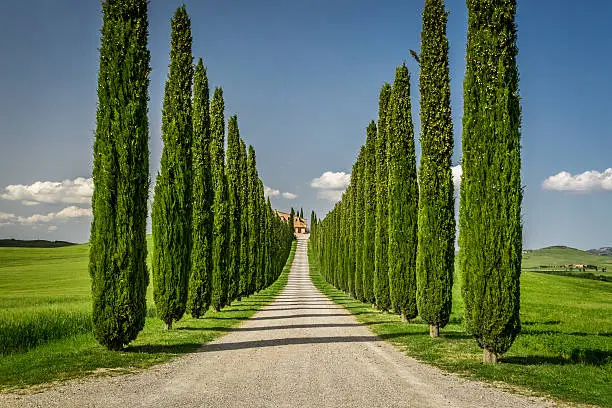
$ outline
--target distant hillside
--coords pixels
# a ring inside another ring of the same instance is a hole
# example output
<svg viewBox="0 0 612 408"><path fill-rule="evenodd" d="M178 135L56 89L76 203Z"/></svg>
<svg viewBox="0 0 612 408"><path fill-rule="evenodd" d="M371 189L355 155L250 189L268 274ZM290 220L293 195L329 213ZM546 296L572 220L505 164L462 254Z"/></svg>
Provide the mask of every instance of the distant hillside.
<svg viewBox="0 0 612 408"><path fill-rule="evenodd" d="M612 256L612 247L601 247L603 248L595 249L591 249L586 252L588 252L596 255L605 256Z"/></svg>
<svg viewBox="0 0 612 408"><path fill-rule="evenodd" d="M571 264L589 264L601 266L612 266L612 257L605 257L589 252L564 246L552 246L536 250L530 250L523 253L523 261L522 265L524 269L535 268L542 266L547 266Z"/></svg>
<svg viewBox="0 0 612 408"><path fill-rule="evenodd" d="M71 246L76 244L71 242L63 241L34 240L27 240L5 239L0 239L0 247L9 247L16 248L14 247L33 248L53 248Z"/></svg>

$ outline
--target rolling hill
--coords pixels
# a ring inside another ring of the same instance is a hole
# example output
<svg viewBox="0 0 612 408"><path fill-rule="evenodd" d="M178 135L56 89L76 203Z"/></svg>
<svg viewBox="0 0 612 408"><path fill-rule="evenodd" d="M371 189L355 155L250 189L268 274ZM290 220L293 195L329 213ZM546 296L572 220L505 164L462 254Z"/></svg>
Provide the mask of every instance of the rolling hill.
<svg viewBox="0 0 612 408"><path fill-rule="evenodd" d="M522 265L524 269L536 268L542 266L548 266L570 264L589 264L607 267L612 266L612 257L606 257L577 249L564 246L552 246L536 250L530 250L523 254L523 261Z"/></svg>

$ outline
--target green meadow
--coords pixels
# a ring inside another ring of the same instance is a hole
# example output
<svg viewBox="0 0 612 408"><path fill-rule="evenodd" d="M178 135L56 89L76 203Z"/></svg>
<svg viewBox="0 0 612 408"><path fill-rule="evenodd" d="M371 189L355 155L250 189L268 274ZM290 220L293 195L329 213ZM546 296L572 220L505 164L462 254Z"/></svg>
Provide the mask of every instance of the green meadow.
<svg viewBox="0 0 612 408"><path fill-rule="evenodd" d="M325 282L311 258L311 277L319 289L337 303L345 307L380 337L392 343L411 356L438 367L470 378L505 384L516 392L549 396L554 399L576 403L612 407L612 283L571 277L556 276L524 271L521 277L521 313L522 331L507 354L502 357L500 365L482 364L482 351L471 336L465 332L463 318L464 307L460 287L460 276L456 275L453 290L453 310L450 323L440 331L441 338L430 339L428 325L417 318L411 324L403 323L398 315L373 310L371 305L359 302Z"/></svg>
<svg viewBox="0 0 612 408"><path fill-rule="evenodd" d="M108 351L97 343L91 332L91 296L88 269L88 244L53 248L0 248L0 391L9 391L13 389L90 375L128 372L164 362L178 355L197 350L201 345L225 333L274 299L284 286L295 251L295 243L282 275L273 285L218 312L208 311L204 318L194 319L187 315L177 323L175 329L168 331L163 330L163 323L156 316L150 284L147 297L148 315L145 327L136 340L121 352Z"/></svg>

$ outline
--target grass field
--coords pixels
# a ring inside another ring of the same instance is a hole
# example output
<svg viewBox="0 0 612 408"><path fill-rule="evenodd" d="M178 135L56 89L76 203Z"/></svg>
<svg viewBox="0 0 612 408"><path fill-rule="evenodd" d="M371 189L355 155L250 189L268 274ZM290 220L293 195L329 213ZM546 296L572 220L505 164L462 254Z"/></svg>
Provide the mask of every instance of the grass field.
<svg viewBox="0 0 612 408"><path fill-rule="evenodd" d="M403 323L398 315L373 310L370 305L359 302L325 282L311 258L311 277L318 288L337 303L343 305L376 334L417 359L470 378L503 383L520 392L533 392L550 396L556 399L577 403L612 407L612 283L524 272L521 279L521 318L523 329L513 346L498 365L485 365L481 364L482 352L473 338L465 333L463 322L463 302L461 297L459 280L456 276L453 291L453 310L450 324L440 330L441 338L431 340L427 324L418 319L409 324Z"/></svg>
<svg viewBox="0 0 612 408"><path fill-rule="evenodd" d="M203 319L193 319L187 316L177 323L173 331L164 331L162 322L156 316L152 296L152 285L149 285L147 300L149 310L145 328L124 352L110 352L96 342L91 332L91 303L90 280L87 269L88 259L88 245L77 245L51 249L17 248L0 248L0 391L8 392L12 389L94 374L121 373L143 368L166 361L173 357L196 349L201 345L225 333L241 321L247 319L276 296L286 284L288 271L295 252L295 244L282 276L270 287L216 313L208 312Z"/></svg>

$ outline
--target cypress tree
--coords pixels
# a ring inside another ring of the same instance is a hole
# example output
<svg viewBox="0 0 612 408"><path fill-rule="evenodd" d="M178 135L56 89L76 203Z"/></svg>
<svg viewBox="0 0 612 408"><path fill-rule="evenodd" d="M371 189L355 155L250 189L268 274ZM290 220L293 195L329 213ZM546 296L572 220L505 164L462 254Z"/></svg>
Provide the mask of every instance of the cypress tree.
<svg viewBox="0 0 612 408"><path fill-rule="evenodd" d="M257 219L259 231L258 239L259 255L257 259L256 278L256 291L258 292L264 288L264 280L265 260L267 256L267 249L265 245L265 207L264 209L265 204L263 183L257 175L256 182L256 188L257 186L256 195Z"/></svg>
<svg viewBox="0 0 612 408"><path fill-rule="evenodd" d="M388 252L389 274L391 301L394 310L401 314L403 321L417 317L416 296L416 269L418 205L419 199L417 179L416 158L410 98L410 80L408 68L404 64L397 68L393 85L391 101L387 146L389 171L388 192L388 208L389 214L388 225L389 243Z"/></svg>
<svg viewBox="0 0 612 408"><path fill-rule="evenodd" d="M295 212L292 206L290 213L289 221L288 225L291 232L292 233L294 233L295 229L294 225L295 221Z"/></svg>
<svg viewBox="0 0 612 408"><path fill-rule="evenodd" d="M180 320L186 309L191 259L191 243L192 191L191 169L192 120L191 99L193 72L192 41L190 20L184 6L177 9L171 22L171 44L169 74L165 86L162 117L162 137L164 144L159 172L156 181L154 202L152 208L153 253L152 265L154 280L154 297L158 315L164 322L167 329L171 329L173 320Z"/></svg>
<svg viewBox="0 0 612 408"><path fill-rule="evenodd" d="M240 248L240 276L239 295L244 296L248 295L249 245L248 247L249 237L248 233L249 224L248 189L248 169L246 147L244 142L240 137L239 142L240 144L238 157L239 179L239 203L241 210L241 214L240 221L241 225Z"/></svg>
<svg viewBox="0 0 612 408"><path fill-rule="evenodd" d="M355 207L354 222L355 234L353 238L355 245L355 257L354 280L355 298L364 302L363 289L363 253L364 215L364 209L363 194L365 174L364 173L365 146L361 146L355 170L355 184L356 188L354 196Z"/></svg>
<svg viewBox="0 0 612 408"><path fill-rule="evenodd" d="M455 241L454 188L452 177L451 160L453 149L453 129L450 104L450 81L448 55L448 41L446 35L447 14L443 0L426 0L423 14L423 25L421 37L420 73L421 113L421 148L419 220L419 245L417 259L417 268L418 308L421 318L430 325L430 335L436 338L439 334L439 329L447 324L451 315Z"/></svg>
<svg viewBox="0 0 612 408"><path fill-rule="evenodd" d="M375 304L374 283L375 261L374 251L375 253L376 221L376 166L375 151L377 132L375 121L371 121L367 128L367 132L365 151L363 200L364 204L364 230L362 255L363 261L363 269L362 273L363 283L363 294L365 302Z"/></svg>
<svg viewBox="0 0 612 408"><path fill-rule="evenodd" d="M387 162L387 127L389 115L389 104L391 93L391 88L389 84L385 83L380 91L379 106L378 132L376 140L375 152L376 168L376 224L374 289L377 309L387 311L391 307L389 288L388 261L388 180L389 172Z"/></svg>
<svg viewBox="0 0 612 408"><path fill-rule="evenodd" d="M150 65L150 54L147 47L148 24L147 13L147 2L143 0L124 1L102 1L103 21L101 33L100 60L98 80L98 104L94 147L93 170L94 189L92 201L93 219L91 229L89 260L89 272L92 280L93 316L94 334L98 342L111 350L118 350L136 338L144 326L146 313L146 290L148 283L146 233L147 203L149 182L148 121L148 92Z"/></svg>
<svg viewBox="0 0 612 408"><path fill-rule="evenodd" d="M256 165L256 157L254 148L249 146L247 162L248 164L248 239L249 250L248 259L249 264L248 273L248 294L255 293L255 282L257 262L259 255L258 241L259 235L259 227L257 213L257 187L258 179Z"/></svg>
<svg viewBox="0 0 612 408"><path fill-rule="evenodd" d="M240 286L240 261L241 211L239 195L240 182L239 171L239 160L240 140L237 117L236 115L229 118L228 127L227 168L228 198L229 230L229 237L228 290L228 304L239 296Z"/></svg>
<svg viewBox="0 0 612 408"><path fill-rule="evenodd" d="M463 175L461 188L459 244L460 248L459 260L463 276L463 293L466 310L466 327L482 347L484 362L496 362L499 355L507 351L520 331L519 309L520 305L520 282L522 243L521 205L522 201L520 143L520 127L521 111L519 98L515 15L517 1L489 2L467 0L468 18L467 61L464 85L463 149Z"/></svg>
<svg viewBox="0 0 612 408"><path fill-rule="evenodd" d="M218 87L214 92L210 108L211 122L211 139L210 148L212 183L214 191L213 196L213 237L212 260L212 282L211 303L214 310L218 311L226 305L228 300L228 270L229 227L228 190L225 169L224 139L225 135L223 90Z"/></svg>
<svg viewBox="0 0 612 408"><path fill-rule="evenodd" d="M210 142L209 89L206 72L201 57L195 67L194 76L192 110L193 115L192 176L193 183L192 220L192 237L193 243L191 255L191 271L188 300L188 309L194 318L199 318L209 309L211 298L212 245L213 219L212 209L213 201L212 179L209 150Z"/></svg>

